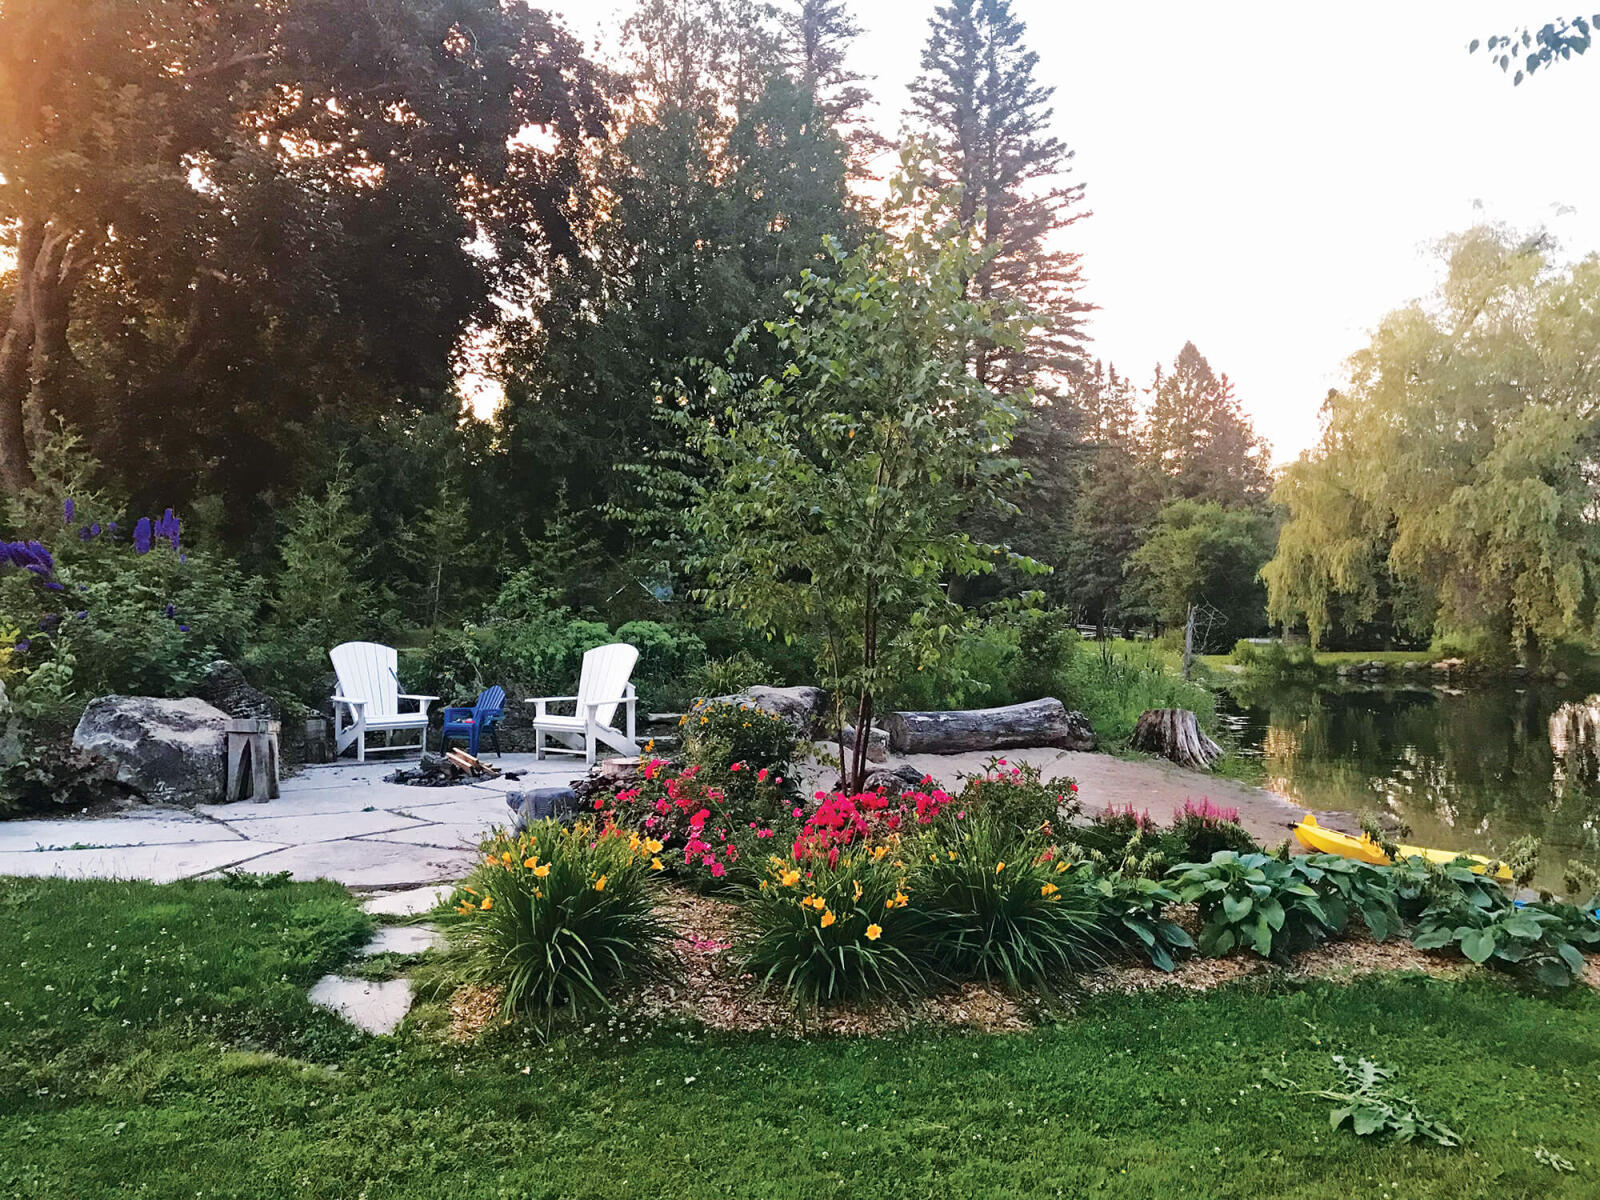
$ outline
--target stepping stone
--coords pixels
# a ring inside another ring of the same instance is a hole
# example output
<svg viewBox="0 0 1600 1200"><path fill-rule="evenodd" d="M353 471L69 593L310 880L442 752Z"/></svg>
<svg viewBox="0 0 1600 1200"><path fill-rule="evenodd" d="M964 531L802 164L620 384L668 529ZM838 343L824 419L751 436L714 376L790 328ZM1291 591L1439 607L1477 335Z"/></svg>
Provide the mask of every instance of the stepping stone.
<svg viewBox="0 0 1600 1200"><path fill-rule="evenodd" d="M455 886L447 884L380 893L375 895L364 902L362 907L367 913L377 916L409 916L423 913L432 909L455 890Z"/></svg>
<svg viewBox="0 0 1600 1200"><path fill-rule="evenodd" d="M360 949L360 956L370 957L385 953L416 954L432 949L441 943L442 939L439 929L428 925L396 926L380 928L371 941Z"/></svg>
<svg viewBox="0 0 1600 1200"><path fill-rule="evenodd" d="M369 1034L384 1035L392 1033L407 1014L412 1002L412 984L407 978L380 982L353 979L336 975L328 975L318 980L309 993L311 1003L330 1010Z"/></svg>

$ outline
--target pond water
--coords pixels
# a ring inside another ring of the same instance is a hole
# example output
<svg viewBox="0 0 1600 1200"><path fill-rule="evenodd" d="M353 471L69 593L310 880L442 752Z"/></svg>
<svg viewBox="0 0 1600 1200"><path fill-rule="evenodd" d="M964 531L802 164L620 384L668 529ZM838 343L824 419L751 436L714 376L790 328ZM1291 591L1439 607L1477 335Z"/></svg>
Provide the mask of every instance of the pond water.
<svg viewBox="0 0 1600 1200"><path fill-rule="evenodd" d="M1264 687L1240 682L1219 700L1219 720L1235 737L1242 753L1261 758L1266 786L1311 808L1346 811L1387 810L1409 826L1414 844L1490 854L1504 850L1515 837L1531 833L1544 841L1538 883L1559 891L1566 861L1577 856L1600 864L1600 700L1592 687L1500 684L1446 689L1417 684L1381 688L1289 685Z"/></svg>

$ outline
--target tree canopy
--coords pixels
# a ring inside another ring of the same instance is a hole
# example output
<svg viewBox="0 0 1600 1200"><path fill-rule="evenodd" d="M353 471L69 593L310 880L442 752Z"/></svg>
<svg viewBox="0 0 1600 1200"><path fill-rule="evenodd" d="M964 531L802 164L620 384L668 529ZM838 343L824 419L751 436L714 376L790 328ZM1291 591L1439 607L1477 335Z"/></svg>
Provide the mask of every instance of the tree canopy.
<svg viewBox="0 0 1600 1200"><path fill-rule="evenodd" d="M1600 364L1600 258L1557 267L1542 244L1480 227L1445 244L1449 270L1432 304L1417 303L1390 315L1351 363L1351 387L1329 398L1324 434L1317 447L1288 470L1275 495L1288 512L1277 555L1264 571L1273 618L1306 621L1315 639L1327 630L1335 596L1356 619L1371 613L1385 572L1415 589L1420 622L1447 631L1481 631L1503 642L1525 645L1594 633L1599 560L1600 396L1594 383Z"/></svg>

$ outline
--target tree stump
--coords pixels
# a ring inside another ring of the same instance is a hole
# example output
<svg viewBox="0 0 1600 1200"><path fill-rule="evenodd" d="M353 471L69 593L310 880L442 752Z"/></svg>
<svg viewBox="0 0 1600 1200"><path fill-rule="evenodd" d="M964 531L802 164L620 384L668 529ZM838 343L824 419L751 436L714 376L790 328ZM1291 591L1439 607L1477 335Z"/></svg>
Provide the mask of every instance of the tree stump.
<svg viewBox="0 0 1600 1200"><path fill-rule="evenodd" d="M1045 746L1087 751L1095 747L1095 734L1082 713L1069 712L1058 699L1047 698L1023 704L988 709L941 712L899 712L890 714L884 721L892 750L901 754L929 753L940 754Z"/></svg>
<svg viewBox="0 0 1600 1200"><path fill-rule="evenodd" d="M1225 755L1223 749L1200 730L1196 716L1192 711L1180 709L1145 710L1137 721L1131 740L1131 747L1165 757L1181 766L1196 770L1207 770Z"/></svg>

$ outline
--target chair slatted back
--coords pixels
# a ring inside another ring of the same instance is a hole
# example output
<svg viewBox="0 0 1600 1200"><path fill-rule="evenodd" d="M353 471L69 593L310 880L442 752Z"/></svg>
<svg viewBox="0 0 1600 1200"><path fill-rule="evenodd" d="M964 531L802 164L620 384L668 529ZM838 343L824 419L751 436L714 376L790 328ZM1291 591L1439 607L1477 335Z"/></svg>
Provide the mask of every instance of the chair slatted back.
<svg viewBox="0 0 1600 1200"><path fill-rule="evenodd" d="M483 690L474 706L474 718L481 725L487 714L504 709L506 692L503 687L496 685Z"/></svg>
<svg viewBox="0 0 1600 1200"><path fill-rule="evenodd" d="M352 698L366 701L366 716L371 717L393 716L398 713L397 653L394 648L370 642L348 642L335 647L329 654L338 678L339 694Z"/></svg>
<svg viewBox="0 0 1600 1200"><path fill-rule="evenodd" d="M630 644L616 643L595 648L585 652L577 694L579 704L577 716L585 716L587 702L604 701L595 711L598 724L612 726L618 704L624 697L625 690L638 657L638 649Z"/></svg>

